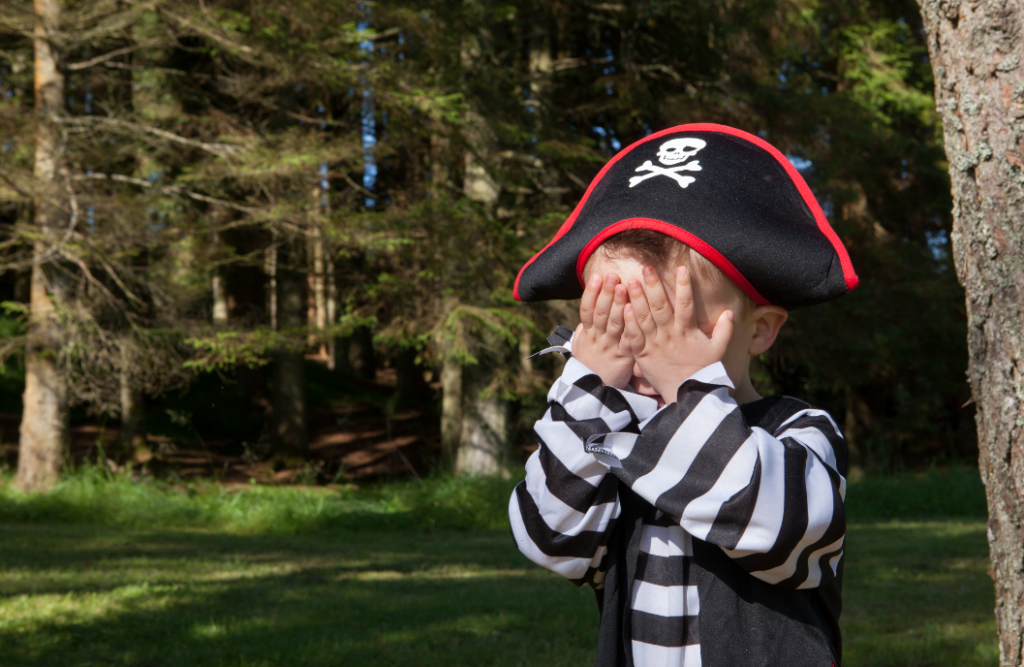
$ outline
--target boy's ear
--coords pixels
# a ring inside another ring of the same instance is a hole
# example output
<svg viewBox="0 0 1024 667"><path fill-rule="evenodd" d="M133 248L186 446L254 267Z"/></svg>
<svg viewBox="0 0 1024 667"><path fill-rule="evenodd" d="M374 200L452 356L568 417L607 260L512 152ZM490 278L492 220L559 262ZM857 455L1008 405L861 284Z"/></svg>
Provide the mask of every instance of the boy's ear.
<svg viewBox="0 0 1024 667"><path fill-rule="evenodd" d="M758 307L751 315L756 328L748 351L750 355L759 355L768 350L774 342L781 328L788 318L788 311L780 306L769 305Z"/></svg>

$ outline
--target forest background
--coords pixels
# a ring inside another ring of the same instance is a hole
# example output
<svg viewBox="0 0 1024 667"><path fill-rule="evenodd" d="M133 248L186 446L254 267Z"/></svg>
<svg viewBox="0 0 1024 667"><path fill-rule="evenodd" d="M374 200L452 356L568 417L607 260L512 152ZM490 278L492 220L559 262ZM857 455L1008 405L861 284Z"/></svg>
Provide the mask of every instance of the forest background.
<svg viewBox="0 0 1024 667"><path fill-rule="evenodd" d="M793 313L776 346L754 364L756 387L799 396L836 414L851 446L852 476L976 461L977 449L967 370L965 299L949 254L950 185L919 10L914 1L806 0L590 2L349 2L170 0L55 2L56 22L48 26L49 87L35 88L38 30L31 3L0 0L0 333L4 363L0 389L5 465L39 468L19 475L25 488L48 487L59 467L83 459L165 476L213 475L226 481L328 483L385 473L421 475L434 468L487 473L523 459L558 359L529 358L556 324L575 326L575 304L519 304L510 295L516 271L556 232L603 163L624 146L658 129L689 122L718 122L756 133L782 150L808 181L849 251L862 285L839 301ZM40 167L39 145L53 158ZM48 96L37 117L36 95Z"/></svg>

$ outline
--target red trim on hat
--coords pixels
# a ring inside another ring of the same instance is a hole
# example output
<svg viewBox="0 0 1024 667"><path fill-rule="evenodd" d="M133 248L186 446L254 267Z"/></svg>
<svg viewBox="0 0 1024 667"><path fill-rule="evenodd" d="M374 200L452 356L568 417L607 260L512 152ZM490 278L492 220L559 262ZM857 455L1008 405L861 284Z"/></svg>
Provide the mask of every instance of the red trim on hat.
<svg viewBox="0 0 1024 667"><path fill-rule="evenodd" d="M731 262L709 244L693 234L676 226L659 220L647 218L630 218L616 223L603 230L586 245L580 254L576 269L579 282L583 285L583 272L586 262L601 244L612 236L630 229L647 229L659 232L675 238L695 250L718 268L738 287L759 305L768 305L769 301L760 294Z"/></svg>
<svg viewBox="0 0 1024 667"><path fill-rule="evenodd" d="M795 185L812 214L820 230L830 242L839 257L848 291L860 284L847 251L838 236L828 222L821 208L806 182L789 160L773 146L759 137L732 127L711 123L695 123L673 127L649 135L631 144L611 158L593 179L586 192L569 217L550 242L530 259L521 269L514 284L513 295L516 300L521 300L519 296L519 283L526 269L550 247L569 231L597 184L614 164L639 145L659 138L665 135L685 131L717 132L741 138L769 152L783 167ZM673 228L674 232L658 229L688 244L714 263L739 286L749 285L751 292L744 288L745 292L761 304L760 297L752 297L757 293L742 276L735 267L709 245L677 227L658 221L650 221ZM736 280L725 267L716 262L713 258L684 239L682 235L688 235L719 257L743 282ZM598 237L604 239L608 238L604 230ZM594 250L583 250L588 258ZM592 240L586 247L591 248ZM578 270L578 277L583 274Z"/></svg>
<svg viewBox="0 0 1024 667"><path fill-rule="evenodd" d="M828 222L821 208L806 182L789 160L776 148L761 138L746 132L726 126L708 123L699 123L675 127L673 131L701 131L718 132L734 136L748 141L767 151L781 164L796 186L815 219L820 230L830 242L839 257L848 291L853 289L860 283L847 251L838 236Z"/></svg>
<svg viewBox="0 0 1024 667"><path fill-rule="evenodd" d="M513 295L516 300L520 300L518 288L520 280L525 270L551 246L561 238L571 228L595 187L602 179L612 166L636 147L644 143L678 131L682 127L690 126L678 126L654 133L635 142L613 156L598 173L592 181L584 195L569 217L549 243L529 260L521 269L515 281Z"/></svg>

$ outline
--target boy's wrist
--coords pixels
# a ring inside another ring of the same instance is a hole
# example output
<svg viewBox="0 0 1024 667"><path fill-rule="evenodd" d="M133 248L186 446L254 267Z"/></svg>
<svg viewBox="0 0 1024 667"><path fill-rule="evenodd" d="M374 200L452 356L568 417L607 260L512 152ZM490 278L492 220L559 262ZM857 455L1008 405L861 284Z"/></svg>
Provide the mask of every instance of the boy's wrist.
<svg viewBox="0 0 1024 667"><path fill-rule="evenodd" d="M659 392L666 403L676 402L679 388L690 379L706 384L726 386L731 389L735 388L722 362L715 361L701 367L693 366L677 367L662 373L654 373L661 378L648 378L654 388Z"/></svg>
<svg viewBox="0 0 1024 667"><path fill-rule="evenodd" d="M632 358L615 358L609 359L607 352L593 351L589 345L578 344L574 350L574 357L591 369L594 374L601 378L603 384L621 389L625 387L628 383L632 373Z"/></svg>

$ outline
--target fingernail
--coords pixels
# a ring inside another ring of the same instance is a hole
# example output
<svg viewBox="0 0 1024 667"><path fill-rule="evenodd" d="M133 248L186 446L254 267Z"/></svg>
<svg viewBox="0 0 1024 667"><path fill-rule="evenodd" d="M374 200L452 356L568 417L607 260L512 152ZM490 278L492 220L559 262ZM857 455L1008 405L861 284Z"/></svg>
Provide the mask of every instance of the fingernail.
<svg viewBox="0 0 1024 667"><path fill-rule="evenodd" d="M677 271L677 275L682 279L686 278L688 274L688 270L686 266L680 266Z"/></svg>
<svg viewBox="0 0 1024 667"><path fill-rule="evenodd" d="M645 278L653 278L655 274L655 270L649 266L645 266L642 271Z"/></svg>
<svg viewBox="0 0 1024 667"><path fill-rule="evenodd" d="M599 274L593 274L589 281L589 286L599 286L603 280Z"/></svg>
<svg viewBox="0 0 1024 667"><path fill-rule="evenodd" d="M726 311L726 315L729 320L732 321L736 318L735 317L734 312L730 310L731 311Z"/></svg>
<svg viewBox="0 0 1024 667"><path fill-rule="evenodd" d="M635 279L631 279L628 284L628 290L635 291L640 289L640 282Z"/></svg>
<svg viewBox="0 0 1024 667"><path fill-rule="evenodd" d="M617 276L614 274L608 274L605 278L605 284L609 286L613 286L617 284L618 280Z"/></svg>

